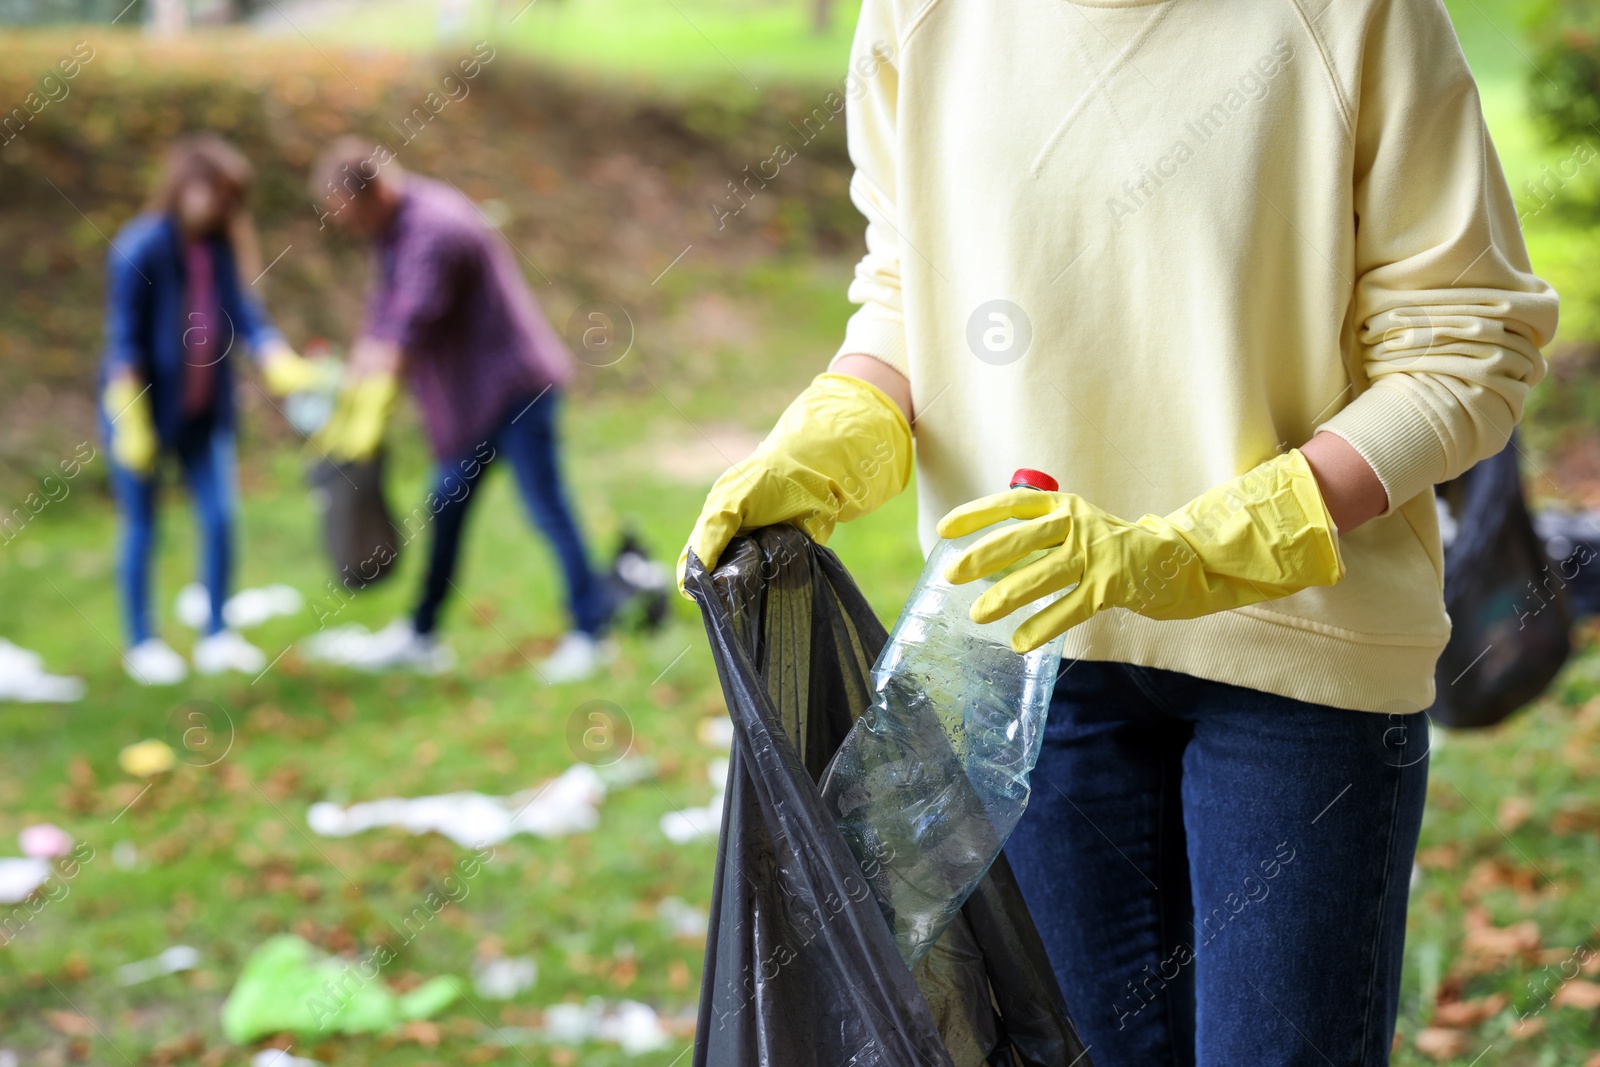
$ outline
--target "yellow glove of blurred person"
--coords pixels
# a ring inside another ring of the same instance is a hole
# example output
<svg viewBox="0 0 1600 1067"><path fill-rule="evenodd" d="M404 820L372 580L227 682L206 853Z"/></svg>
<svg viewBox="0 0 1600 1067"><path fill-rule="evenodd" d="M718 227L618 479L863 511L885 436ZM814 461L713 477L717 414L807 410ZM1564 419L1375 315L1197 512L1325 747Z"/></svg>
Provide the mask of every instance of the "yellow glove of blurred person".
<svg viewBox="0 0 1600 1067"><path fill-rule="evenodd" d="M158 448L148 388L131 376L124 375L109 382L103 391L102 404L111 429L111 455L117 464L140 476L148 476L154 469Z"/></svg>
<svg viewBox="0 0 1600 1067"><path fill-rule="evenodd" d="M316 436L315 443L329 458L337 462L351 462L370 458L381 444L387 420L398 393L398 382L393 374L374 373L352 380L341 390L328 423Z"/></svg>
<svg viewBox="0 0 1600 1067"><path fill-rule="evenodd" d="M326 387L332 382L336 369L305 358L286 345L278 345L267 352L262 359L262 374L268 391L279 396Z"/></svg>
<svg viewBox="0 0 1600 1067"><path fill-rule="evenodd" d="M1299 450L1292 450L1208 491L1166 518L1148 515L1134 523L1110 515L1074 494L1020 489L983 498L952 510L938 524L940 537L961 537L1006 518L1025 520L980 538L946 569L946 579L960 584L994 573L1042 549L1046 554L1001 580L974 603L970 615L975 622L990 623L1033 601L1077 583L1077 587L1021 624L1011 638L1018 654L1034 649L1106 608L1121 607L1156 620L1188 619L1288 595L1309 587L1338 583L1344 572L1335 529L1311 469Z"/></svg>
<svg viewBox="0 0 1600 1067"><path fill-rule="evenodd" d="M913 434L903 412L886 394L861 378L826 372L818 376L788 407L772 431L749 458L729 469L714 483L688 542L677 563L678 586L682 593L690 550L711 570L732 538L739 533L775 524L795 524L819 543L824 543L838 521L847 521L870 512L904 489L910 478Z"/></svg>

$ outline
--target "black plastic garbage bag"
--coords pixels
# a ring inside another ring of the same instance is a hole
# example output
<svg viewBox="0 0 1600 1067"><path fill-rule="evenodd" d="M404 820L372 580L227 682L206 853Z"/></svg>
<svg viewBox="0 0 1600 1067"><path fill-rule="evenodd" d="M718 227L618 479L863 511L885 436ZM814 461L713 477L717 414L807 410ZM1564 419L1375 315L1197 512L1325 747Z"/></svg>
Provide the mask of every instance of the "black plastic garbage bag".
<svg viewBox="0 0 1600 1067"><path fill-rule="evenodd" d="M314 502L322 521L325 546L340 583L354 592L382 580L393 570L401 543L384 492L384 457L381 451L369 460L339 463L324 459L312 466L308 474Z"/></svg>
<svg viewBox="0 0 1600 1067"><path fill-rule="evenodd" d="M1545 545L1535 532L1524 501L1514 440L1502 451L1437 489L1454 528L1444 551L1444 597L1453 630L1436 668L1436 701L1428 711L1435 722L1452 728L1480 728L1497 724L1541 694L1569 656L1571 615L1563 582L1548 560Z"/></svg>
<svg viewBox="0 0 1600 1067"><path fill-rule="evenodd" d="M816 782L855 718L870 702L869 671L888 635L836 557L791 526L766 528L732 542L713 576L692 558L685 585L701 607L735 731L709 928L694 1062L699 1067L1087 1067L1091 1063L1074 1030L1034 925L1002 855L939 943L913 974L902 960L855 858L825 812Z"/></svg>

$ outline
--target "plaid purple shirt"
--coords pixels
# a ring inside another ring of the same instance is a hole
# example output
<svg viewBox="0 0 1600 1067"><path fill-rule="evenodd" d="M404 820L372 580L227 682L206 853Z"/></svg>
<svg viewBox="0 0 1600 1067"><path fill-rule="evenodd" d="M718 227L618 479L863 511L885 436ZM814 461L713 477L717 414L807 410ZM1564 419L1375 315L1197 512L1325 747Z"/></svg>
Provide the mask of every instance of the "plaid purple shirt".
<svg viewBox="0 0 1600 1067"><path fill-rule="evenodd" d="M505 242L486 223L473 203L446 184L408 174L399 210L375 246L374 286L368 302L364 335L397 343L403 351L404 374L418 402L436 455L446 460L471 451L493 431L512 402L566 382L574 369L571 354L539 309Z"/></svg>

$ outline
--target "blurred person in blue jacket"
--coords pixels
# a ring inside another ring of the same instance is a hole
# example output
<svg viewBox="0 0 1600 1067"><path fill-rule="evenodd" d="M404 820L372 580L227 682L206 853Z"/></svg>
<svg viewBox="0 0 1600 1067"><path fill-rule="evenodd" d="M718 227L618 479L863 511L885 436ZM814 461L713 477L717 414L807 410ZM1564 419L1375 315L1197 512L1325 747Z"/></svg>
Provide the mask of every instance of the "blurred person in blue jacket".
<svg viewBox="0 0 1600 1067"><path fill-rule="evenodd" d="M193 653L195 669L205 674L260 671L266 663L261 651L223 623L223 608L229 589L235 485L233 351L242 341L259 361L267 389L282 396L318 384L322 371L290 348L240 280L240 262L257 260L254 232L245 206L254 171L243 155L216 134L196 134L178 140L169 151L146 212L131 220L116 236L108 257L106 344L100 379L102 429L110 444L112 489L122 520L119 578L127 645L123 661L129 676L144 685L176 684L188 674L185 662L156 632L150 612L150 570L155 544L160 461L175 456L193 498L201 546L200 577L211 598L208 624Z"/></svg>

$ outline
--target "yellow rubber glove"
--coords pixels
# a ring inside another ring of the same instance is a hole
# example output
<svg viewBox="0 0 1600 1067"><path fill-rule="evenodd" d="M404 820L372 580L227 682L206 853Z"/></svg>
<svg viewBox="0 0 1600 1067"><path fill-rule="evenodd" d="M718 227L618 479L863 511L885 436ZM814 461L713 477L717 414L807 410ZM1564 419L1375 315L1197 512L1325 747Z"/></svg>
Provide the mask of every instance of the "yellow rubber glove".
<svg viewBox="0 0 1600 1067"><path fill-rule="evenodd" d="M678 586L682 593L690 550L711 570L732 538L739 533L771 525L793 524L823 544L837 523L867 514L904 489L910 478L913 434L902 410L876 386L852 376L824 372L791 403L767 437L749 458L725 471L714 484L678 563Z"/></svg>
<svg viewBox="0 0 1600 1067"><path fill-rule="evenodd" d="M1076 588L1019 625L1010 644L1019 654L1035 648L1106 608L1121 607L1156 620L1188 619L1288 595L1309 587L1338 583L1344 572L1335 529L1309 465L1298 450L1291 450L1209 491L1165 518L1148 515L1134 523L1113 517L1074 494L1020 489L984 498L954 509L938 523L940 537L960 537L1007 518L1024 520L979 539L946 569L947 580L961 584L1000 570L1040 550L1046 554L998 582L974 603L970 613L975 622L990 623L1033 601L1078 583Z"/></svg>
<svg viewBox="0 0 1600 1067"><path fill-rule="evenodd" d="M148 476L154 469L158 448L148 388L132 377L122 375L108 383L102 395L102 406L111 425L111 454L117 464L141 476Z"/></svg>
<svg viewBox="0 0 1600 1067"><path fill-rule="evenodd" d="M321 363L304 358L287 346L283 345L272 349L265 354L262 364L263 378L269 392L279 396L327 387L333 383L337 370L331 364L326 366Z"/></svg>
<svg viewBox="0 0 1600 1067"><path fill-rule="evenodd" d="M338 462L350 462L370 458L381 444L388 417L398 394L398 380L392 374L370 374L351 381L341 390L328 423L316 436L315 443L329 458Z"/></svg>

